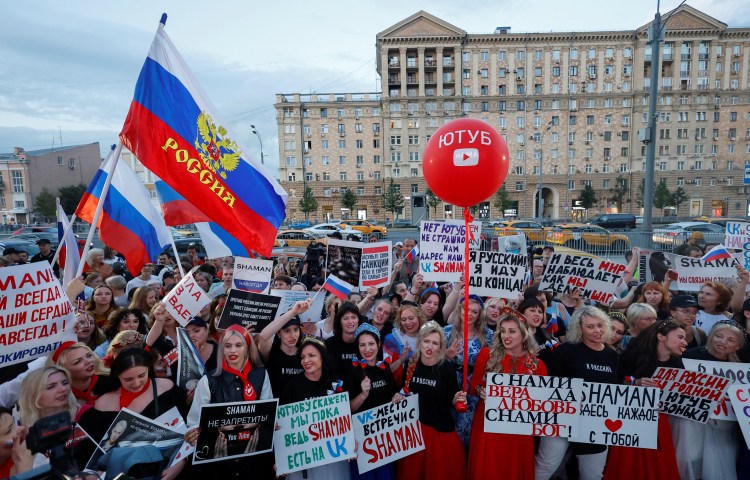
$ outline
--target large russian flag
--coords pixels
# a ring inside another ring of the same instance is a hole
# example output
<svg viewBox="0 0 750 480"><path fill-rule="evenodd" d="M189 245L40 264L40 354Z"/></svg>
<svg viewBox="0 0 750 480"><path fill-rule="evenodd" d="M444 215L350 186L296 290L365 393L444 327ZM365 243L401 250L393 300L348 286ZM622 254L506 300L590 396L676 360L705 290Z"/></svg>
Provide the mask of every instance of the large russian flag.
<svg viewBox="0 0 750 480"><path fill-rule="evenodd" d="M216 109L204 93L160 24L139 77L129 112L120 136L123 142L146 167L175 189L179 194L246 247L267 256L271 253L278 228L285 217L286 193L270 173L259 162L244 155L238 139L229 135Z"/></svg>
<svg viewBox="0 0 750 480"><path fill-rule="evenodd" d="M129 271L137 277L144 265L152 261L171 244L170 234L159 212L150 202L150 195L138 177L125 162L118 162L116 166L97 227L102 241L116 250L125 257ZM76 210L76 216L89 223L93 223L94 215L98 203L101 199L104 185L112 162L118 160L113 155L99 168Z"/></svg>
<svg viewBox="0 0 750 480"><path fill-rule="evenodd" d="M155 184L162 208L162 214L166 224L170 226L189 224L195 224L209 259L227 256L233 256L250 257L248 250L224 229L214 222L210 222L208 218L194 206L188 202L173 189L162 180L157 180Z"/></svg>

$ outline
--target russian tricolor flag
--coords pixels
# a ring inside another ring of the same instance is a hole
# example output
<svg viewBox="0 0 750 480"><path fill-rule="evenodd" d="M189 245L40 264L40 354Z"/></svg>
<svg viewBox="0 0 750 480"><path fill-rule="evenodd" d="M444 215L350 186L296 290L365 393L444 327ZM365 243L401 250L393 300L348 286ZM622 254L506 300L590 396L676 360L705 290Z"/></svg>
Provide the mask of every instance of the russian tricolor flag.
<svg viewBox="0 0 750 480"><path fill-rule="evenodd" d="M117 163L97 226L102 241L116 250L125 257L129 271L135 276L139 275L143 265L152 261L171 244L170 234L159 212L150 202L150 195L138 177L125 162L117 162L117 156L110 156L98 170L76 210L76 216L89 223L93 223L95 211L100 200L112 161Z"/></svg>
<svg viewBox="0 0 750 480"><path fill-rule="evenodd" d="M419 253L419 249L417 244L406 256L406 262L410 263L414 261Z"/></svg>
<svg viewBox="0 0 750 480"><path fill-rule="evenodd" d="M209 258L218 258L226 256L252 257L247 249L224 229L214 222L210 222L208 218L194 206L188 202L173 189L162 180L157 180L155 184L162 208L162 214L167 225L174 226L188 224L195 224L204 247Z"/></svg>
<svg viewBox="0 0 750 480"><path fill-rule="evenodd" d="M335 296L339 298L344 302L353 289L353 285L352 285L336 276L332 274L330 274L324 283L323 288L328 291Z"/></svg>
<svg viewBox="0 0 750 480"><path fill-rule="evenodd" d="M136 85L132 103L120 136L123 142L146 167L172 187L189 202L224 229L246 247L267 256L271 254L277 231L285 216L286 193L270 173L259 163L245 155L239 141L240 135L230 136L216 109L202 90L164 30L165 17L159 26Z"/></svg>
<svg viewBox="0 0 750 480"><path fill-rule="evenodd" d="M76 238L72 230L68 228L69 222L67 216L62 208L58 203L57 210L58 243L61 245L58 258L58 262L63 270L62 286L67 289L69 283L75 278L80 262L80 255ZM70 255L66 254L69 247L70 249ZM68 230L66 235L65 230Z"/></svg>
<svg viewBox="0 0 750 480"><path fill-rule="evenodd" d="M706 253L701 259L709 263L713 262L717 260L728 258L732 258L731 253L721 244L715 246Z"/></svg>

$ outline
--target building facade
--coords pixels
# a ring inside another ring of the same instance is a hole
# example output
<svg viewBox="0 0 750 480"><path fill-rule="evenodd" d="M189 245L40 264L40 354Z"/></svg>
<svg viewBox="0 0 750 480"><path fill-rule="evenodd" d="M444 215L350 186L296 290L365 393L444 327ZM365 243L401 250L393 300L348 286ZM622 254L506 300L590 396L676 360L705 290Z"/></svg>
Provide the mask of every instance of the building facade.
<svg viewBox="0 0 750 480"><path fill-rule="evenodd" d="M28 152L17 146L11 154L0 154L0 219L3 225L16 225L44 221L39 214L34 212L34 200L45 188L55 196L59 188L81 184L88 185L101 164L99 143L90 144L55 148Z"/></svg>
<svg viewBox="0 0 750 480"><path fill-rule="evenodd" d="M647 127L652 60L647 25L628 31L541 33L512 33L509 26L488 34L471 34L425 12L421 11L376 35L377 70L382 84L381 92L357 94L276 95L282 185L289 191L288 219L303 218L298 204L306 183L322 206L311 218L352 216L384 219L391 215L383 209L382 194L392 178L406 199L403 215L412 219L411 207L427 189L422 173L421 154L433 132L448 121L466 116L482 119L496 128L507 141L511 160L505 187L512 204L500 212L492 198L477 208L479 218L496 218L505 215L575 219L607 211L641 213L640 196L646 161L646 144L639 140L639 132ZM663 16L666 31L660 52L656 137L655 179L673 192L682 187L687 196L678 209L655 210L654 214L745 216L749 191L743 185L745 163L750 163L750 28L733 28L685 4ZM341 188L352 188L361 199L354 212L341 211ZM589 185L594 190L598 203L587 211L579 207L581 191ZM456 207L441 203L429 213L432 218L456 217ZM544 201L542 212L538 212L539 184Z"/></svg>

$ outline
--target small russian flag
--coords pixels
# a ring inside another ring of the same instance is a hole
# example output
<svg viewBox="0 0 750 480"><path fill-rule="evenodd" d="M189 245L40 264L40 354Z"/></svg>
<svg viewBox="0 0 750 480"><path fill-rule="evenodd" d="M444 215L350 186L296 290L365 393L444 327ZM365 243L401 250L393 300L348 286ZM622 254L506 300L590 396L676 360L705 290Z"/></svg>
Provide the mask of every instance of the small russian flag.
<svg viewBox="0 0 750 480"><path fill-rule="evenodd" d="M343 301L345 301L347 297L354 287L350 284L334 275L330 274L324 283L323 288L328 291L335 296L339 298Z"/></svg>
<svg viewBox="0 0 750 480"><path fill-rule="evenodd" d="M559 330L557 316L553 314L547 324L546 329L548 333L552 334L556 334Z"/></svg>
<svg viewBox="0 0 750 480"><path fill-rule="evenodd" d="M721 244L715 246L706 253L701 259L702 260L710 263L720 259L731 258L733 257L728 250Z"/></svg>
<svg viewBox="0 0 750 480"><path fill-rule="evenodd" d="M407 255L405 260L410 263L414 261L419 253L419 249L416 245Z"/></svg>

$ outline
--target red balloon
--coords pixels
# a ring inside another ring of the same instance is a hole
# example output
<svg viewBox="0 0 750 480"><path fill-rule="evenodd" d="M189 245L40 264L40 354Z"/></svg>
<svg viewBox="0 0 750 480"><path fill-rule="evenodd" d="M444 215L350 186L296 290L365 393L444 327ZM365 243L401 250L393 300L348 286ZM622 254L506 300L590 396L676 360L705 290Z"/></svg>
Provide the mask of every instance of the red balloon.
<svg viewBox="0 0 750 480"><path fill-rule="evenodd" d="M434 194L445 202L463 207L469 207L485 200L495 194L507 177L509 165L508 147L502 136L488 123L477 119L463 118L449 122L437 130L431 137L424 151L423 170L426 182Z"/></svg>

